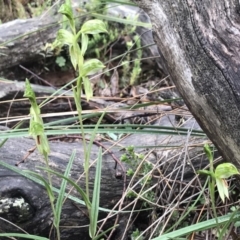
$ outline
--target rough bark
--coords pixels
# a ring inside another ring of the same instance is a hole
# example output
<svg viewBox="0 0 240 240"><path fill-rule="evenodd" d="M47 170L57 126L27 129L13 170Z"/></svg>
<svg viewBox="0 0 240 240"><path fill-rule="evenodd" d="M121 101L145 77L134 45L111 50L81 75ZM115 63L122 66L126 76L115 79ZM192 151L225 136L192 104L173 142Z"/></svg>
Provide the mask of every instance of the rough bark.
<svg viewBox="0 0 240 240"><path fill-rule="evenodd" d="M239 119L240 99L240 86L239 79L240 71L239 64L240 60L239 41L240 36L239 13L239 1L233 0L206 0L202 1L194 0L186 0L182 1L168 0L164 1L154 0L136 0L134 1L149 14L152 23L155 40L166 62L167 70L178 90L182 96L190 110L207 134L227 160L233 162L239 169L240 165L240 123Z"/></svg>

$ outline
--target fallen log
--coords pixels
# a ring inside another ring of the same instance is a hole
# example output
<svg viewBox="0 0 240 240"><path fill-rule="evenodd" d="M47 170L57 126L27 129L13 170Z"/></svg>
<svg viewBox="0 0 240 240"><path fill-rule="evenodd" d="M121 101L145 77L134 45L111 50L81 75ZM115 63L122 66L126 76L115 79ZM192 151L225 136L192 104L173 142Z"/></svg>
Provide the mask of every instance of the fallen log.
<svg viewBox="0 0 240 240"><path fill-rule="evenodd" d="M0 71L1 75L6 77L6 78L15 80L19 74L20 68L14 68L20 65L27 66L35 64L32 64L51 57L46 49L47 43L53 43L56 37L57 33L61 26L60 23L62 19L62 15L57 13L60 6L60 3L56 5L49 11L36 18L26 19L25 20L19 19L6 23L0 25L0 51L1 55L0 62ZM145 26L150 25L148 16L136 7L124 5L120 6L111 6L108 8L108 16L126 18L130 16L135 17L139 14L140 21L137 24L141 25L136 29L136 33L140 35L142 42L142 46L146 46L145 51L145 57L157 57L151 61L156 62L160 72L161 70L163 74L167 74L162 66L162 61L159 57L158 49L153 40L151 30ZM77 24L81 26L86 17L85 14L82 17L77 10L79 6L79 1L73 1L73 7L76 17Z"/></svg>
<svg viewBox="0 0 240 240"><path fill-rule="evenodd" d="M50 98L41 108L41 113L43 114L44 122L47 123L61 120L69 118L68 124L73 123L77 121L75 104L72 90L67 89L55 91L57 88L32 84L33 91L37 97L38 104L41 104L45 99ZM0 82L0 125L4 125L8 127L12 127L20 121L24 120L23 126L28 126L29 112L30 104L28 100L23 97L25 89L25 83L16 81L4 81ZM82 104L82 110L97 110L104 109L111 105L114 109L123 110L119 112L110 111L104 115L104 121L107 123L114 123L116 124L124 121L124 119L132 119L139 114L139 119L144 119L144 116L150 114L153 116L164 115L168 112L174 111L173 114L181 116L181 111L178 112L171 107L164 104L157 104L155 108L148 110L146 109L144 112L135 110L126 110L132 104L122 103L122 98L117 98L115 97L104 100L96 97L87 102L85 96L82 94L81 106ZM177 95L173 88L160 91L159 96L163 99L175 99ZM177 103L181 103L181 101L176 101ZM194 128L197 128L196 123ZM185 112L187 113L187 108Z"/></svg>
<svg viewBox="0 0 240 240"><path fill-rule="evenodd" d="M1 198L0 203L1 209L0 216L16 224L28 232L34 234L39 234L42 236L48 236L52 225L52 212L49 200L46 191L44 187L8 169L0 166L0 194ZM61 239L89 239L88 232L89 217L85 206L69 199L63 205L61 221ZM81 144L80 142L72 143L55 142L51 144L50 164L52 168L62 173L65 171L66 165L74 149L76 150L76 156L71 171L71 178L77 180L84 172L83 166L84 156ZM123 180L116 178L115 162L109 155L105 155L102 171L101 197L100 202L101 207L111 210L112 208L121 198L123 191ZM17 164L34 144L32 140L26 138L22 139L10 139L1 149L1 160L13 166ZM46 177L46 173L37 167L45 165L41 156L35 150L24 163L18 164L19 169L26 169L37 172ZM2 211L6 199L23 199L28 208L24 215L19 212L13 207L5 212ZM6 232L18 232L19 230L12 225L6 222L1 219L0 230ZM95 166L90 167L90 187L92 192L93 183L95 174ZM60 184L60 179L53 177L53 185L59 189ZM78 184L85 190L85 180L83 175ZM97 157L97 148L93 147L92 161ZM82 199L74 190L70 194L79 199ZM106 217L107 213L102 210L99 219ZM54 239L54 231L50 238ZM68 191L70 190L71 186L68 186ZM111 224L115 221L111 219Z"/></svg>
<svg viewBox="0 0 240 240"><path fill-rule="evenodd" d="M7 220L15 224L29 233L49 237L54 240L55 232L51 232L53 216L49 200L44 187L33 181L7 168L4 163L14 166L22 170L27 169L38 173L46 178L46 172L38 167L45 166L42 156L35 150L24 162L21 162L24 157L34 145L34 141L26 137L22 138L10 138L0 149L0 223L0 228L1 232L19 232L20 230L13 225L5 221ZM200 147L196 147L196 139L187 137L176 136L171 139L166 139L166 136L149 134L141 138L133 135L121 141L121 147L126 146L143 144L145 150L141 152L147 156L146 161L150 162L153 166L152 172L153 180L150 184L157 189L164 189L164 195L173 188L176 192L171 196L173 199L179 190L191 182L189 190L193 196L194 192L199 190L194 184L193 178L197 181L196 175L196 171L203 168L208 164L208 160L204 157L201 142ZM99 216L99 227L102 222L108 215L108 219L101 230L105 230L113 226L117 215L112 213L109 217L107 210L116 209L120 208L124 211L123 207L135 201L126 197L125 187L129 185L130 177L125 178L125 166L122 167L118 164L115 170L116 161L112 158L112 153L107 152L103 157L100 205L102 209ZM61 239L89 239L88 232L89 217L85 206L79 202L80 197L75 190L70 191L71 187L68 185L66 193L70 193L71 197L66 200L63 206L60 225L61 235ZM71 178L80 186L85 189L84 162L84 155L81 140L72 143L56 141L50 143L51 151L49 158L51 169L63 173L65 170L70 157L73 151L76 150L76 156L71 171ZM172 151L172 147L157 149L150 154L146 150L146 145L159 145L164 144L175 145L176 149ZM90 168L90 193L92 193L94 183L95 169L95 163ZM97 158L99 147L95 144L91 150L91 164ZM119 233L121 235L127 224L120 224L112 238L116 240ZM112 152L118 160L124 152L118 148L114 148ZM122 213L119 221L127 223L126 219L129 219L129 212ZM53 183L54 187L59 188L61 180L53 175ZM132 185L131 189L137 192L142 188L138 183L136 186ZM13 204L9 207L10 202L19 203L17 207ZM166 178L168 182L169 190L166 189ZM140 175L135 177L134 183L139 179ZM109 147L109 143L101 143L106 146ZM163 197L161 201L166 202L165 196ZM141 205L135 205L137 209ZM169 179L174 179L173 183ZM181 202L181 198L176 200ZM169 202L172 200L168 197ZM163 194L162 190L159 194ZM122 205L119 203L123 201Z"/></svg>
<svg viewBox="0 0 240 240"><path fill-rule="evenodd" d="M208 160L203 156L202 150L203 132L200 139L178 136L171 137L158 134L146 134L139 137L137 133L122 139L119 143L119 147L112 150L118 160L125 151L119 150L131 145L138 147L138 152L142 153L146 157L145 161L151 163L153 167L152 172L153 180L149 186L159 190L162 197L158 201L170 201L179 191L196 177L196 171L203 168L208 164ZM52 212L45 188L37 183L26 178L13 171L10 171L5 165L1 165L0 170L0 217L3 217L0 229L3 232L14 232L18 231L13 225L6 223L3 219L10 221L30 233L43 236L48 236L51 231L52 223ZM123 192L127 186L137 192L141 189L141 185L129 186L130 178L125 179L125 171L118 165L116 170L115 168L116 162L108 151L103 157L101 201L100 200L101 207L110 210L120 201L124 202L119 208L124 211L123 207L135 201L126 197L127 192ZM34 171L46 177L46 173L38 168L44 165L43 159L36 151L28 157L24 163L19 164L29 150L35 144L32 140L25 137L26 138L9 139L0 150L1 160L11 166L17 164L19 169L25 169ZM88 239L88 227L82 228L89 225L89 218L85 206L72 198L66 200L66 202L63 207L61 226L61 233L62 239ZM66 167L73 150L76 149L77 153L71 173L71 177L75 182L83 172L84 159L83 148L81 141L72 143L66 142L51 142L50 165L56 171L63 173ZM12 116L12 112L19 113L22 119L22 114L28 115L29 109L28 103L25 99L24 105L19 109L18 101L12 103L11 100L14 96L21 99L24 91L24 83L16 82L9 82L5 83L1 83L0 97L1 101L2 116L5 120L7 115ZM120 224L111 239L116 239L119 235L121 239L129 217L129 213L121 213L118 221ZM165 112L159 123L162 126L171 126L176 123L174 114ZM50 87L32 85L37 96L49 95L56 90ZM104 230L113 226L117 216L113 215L104 225ZM94 183L95 165L90 170L90 193L92 189ZM98 152L99 145L95 145L91 151L91 158L92 162L96 159ZM108 216L108 212L100 211L99 222ZM85 182L84 174L77 183L84 188ZM59 189L60 183L60 179L54 177L54 186ZM194 120L193 118L191 122L186 123L185 127L194 128ZM193 193L199 190L193 183L190 188ZM166 180L176 179L180 182L173 181L172 184L166 184ZM70 194L75 198L80 196L73 190ZM137 182L142 174L135 176L133 182ZM150 154L148 149L152 146L157 146ZM200 141L200 147L195 148L194 144ZM172 194L168 194L172 189L179 189ZM54 239L54 232L50 235L50 239ZM165 146L175 146L174 150ZM17 203L22 207L13 207ZM109 143L101 143L109 147ZM192 159L191 165L187 159ZM4 132L3 130L0 135L3 136ZM68 186L68 192L72 186ZM183 195L180 200L184 201ZM138 204L135 209L140 208ZM165 189L163 192L158 189ZM8 211L2 211L7 208ZM81 139L79 135L77 138ZM55 105L51 108L54 109Z"/></svg>

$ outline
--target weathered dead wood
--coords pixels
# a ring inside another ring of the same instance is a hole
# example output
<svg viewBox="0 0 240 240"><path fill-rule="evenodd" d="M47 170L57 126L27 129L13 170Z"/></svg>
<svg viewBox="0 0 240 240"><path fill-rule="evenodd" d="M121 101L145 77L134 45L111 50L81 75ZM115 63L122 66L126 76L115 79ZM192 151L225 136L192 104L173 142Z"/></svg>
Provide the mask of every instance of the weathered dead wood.
<svg viewBox="0 0 240 240"><path fill-rule="evenodd" d="M4 125L10 127L12 127L21 120L25 120L22 126L28 126L29 112L30 105L28 99L23 97L25 89L25 83L16 81L2 81L0 84L0 125ZM78 120L75 114L76 107L73 98L73 94L70 89L62 90L55 94L56 90L54 87L41 86L32 83L32 87L37 97L38 104L40 104L48 97L54 94L48 101L48 103L41 106L41 112L46 123L73 117L68 122L68 124L73 123ZM99 98L94 98L87 102L83 97L81 102L83 110L97 110L106 108L111 105L115 109L126 108L130 106L126 103L122 103L122 98L115 98L106 100ZM114 110L105 114L104 119L105 123L118 123L136 118L139 114L139 119L143 120L144 116L140 109L139 113L135 110L131 111L131 110L119 112L114 112ZM157 116L166 115L166 112L172 111L171 106L160 105L154 110L145 110L145 115L151 114L157 118ZM160 92L159 95L164 99L169 99L174 98L178 95L171 89L167 89ZM94 122L93 118L90 122ZM195 130L197 127L195 124ZM191 124L189 124L190 128Z"/></svg>
<svg viewBox="0 0 240 240"><path fill-rule="evenodd" d="M27 99L23 97L25 89L25 83L16 81L4 81L0 83L0 124L0 125L4 125L9 127L13 127L17 123L24 118L25 122L22 126L28 126L30 102ZM52 122L56 120L66 119L68 117L72 117L76 116L73 113L76 109L75 103L73 98L73 94L71 90L63 90L58 92L58 94L54 94L47 104L41 107L41 113L46 114L50 113L53 115L49 116L45 115L44 120L45 123ZM32 84L32 87L37 97L37 101L39 104L43 102L43 99L52 95L56 90L55 88L51 87L43 86ZM82 99L81 103L82 105L82 109L85 110L104 108L110 103L101 100L92 100L88 102ZM104 119L110 123L114 122L116 123L119 121L110 113L105 115ZM73 123L77 118L70 120L69 123ZM66 116L62 113L67 113L68 111L69 115ZM56 114L54 117L54 113Z"/></svg>
<svg viewBox="0 0 240 240"><path fill-rule="evenodd" d="M199 149L191 145L197 141L193 138L189 138L177 136L167 140L165 136L149 134L141 137L132 135L120 142L121 146L138 145L154 145L165 144L180 146L176 150L172 150L165 148L157 149L149 155L146 150L142 152L147 156L149 161L155 163L154 174L152 185L158 182L157 187L162 195L161 189L165 189L163 195L167 195L165 179L171 185L170 179L174 179L172 187L176 195L179 188L177 180L183 179L183 186L193 179L196 170L201 169L209 163L202 153L202 144ZM23 214L17 207L9 209L9 213L0 213L0 216L18 225L30 233L48 237L52 223L52 213L46 191L43 187L35 183L0 165L0 210L3 209L4 201L7 199L15 200L17 198L22 198L30 209ZM80 186L84 189L85 183L83 164L84 160L83 148L81 141L72 143L62 142L51 142L50 166L56 171L64 173L69 159L73 151L76 150L76 157L71 172L71 179L77 181ZM106 153L103 157L100 206L111 210L118 202L121 199L124 187L124 178L118 178L119 172L123 176L122 168L118 165L116 171L115 166L115 162L110 154ZM85 226L89 224L89 220L85 206L68 199L63 206L61 225L61 239L88 239L88 231L87 227L83 228L78 226ZM19 138L17 139L9 139L0 150L0 160L13 166L20 161L24 157L28 150L34 146L34 141L27 138ZM28 157L25 163L19 164L17 168L31 170L37 172L46 177L46 173L38 168L45 165L41 156L36 151ZM1 220L0 229L3 232L14 232L19 231L15 227ZM90 192L92 192L95 170L95 163L90 169ZM94 145L91 151L91 164L97 158L98 150L98 146ZM118 159L124 151L114 148L112 151ZM104 229L114 224L114 216L105 224ZM60 179L53 177L54 186L58 188L60 185ZM101 211L99 220L104 219L108 213ZM193 184L188 190L193 192L197 190ZM71 191L71 196L80 197L75 191ZM129 202L129 199L125 199L123 207ZM121 231L125 226L122 225L117 231ZM138 191L139 185L138 185L132 189ZM101 144L109 146L106 142ZM126 184L130 181L128 178ZM54 239L53 234L51 239Z"/></svg>
<svg viewBox="0 0 240 240"><path fill-rule="evenodd" d="M240 86L239 82L240 70L239 32L240 28L239 21L239 1L231 0L205 0L200 2L197 0L176 1L172 0L163 1L155 0L136 0L134 1L149 14L152 24L154 32L155 40L166 62L167 69L178 90L189 108L209 137L227 160L234 163L239 169L240 165L240 123L239 119L240 101Z"/></svg>
<svg viewBox="0 0 240 240"><path fill-rule="evenodd" d="M57 23L58 17L51 16L51 17L29 19L27 20L16 20L0 25L0 44L3 44L1 50L0 71L6 71L6 69L21 64L28 62L35 61L35 62L43 58L45 53L44 46L48 43L52 43L56 36L56 32L59 26Z"/></svg>
<svg viewBox="0 0 240 240"><path fill-rule="evenodd" d="M2 216L22 227L27 231L37 234L48 236L52 222L52 213L47 195L44 188L35 183L24 178L15 173L4 168L0 167L0 193L1 199L8 198L22 198L30 205L33 212L27 219L23 219L15 213L9 214L0 214ZM85 206L72 202L74 201L67 200L64 204L61 223L62 229L62 239L88 239L88 231L87 227L79 228L73 228L79 226L83 226L89 223L88 215ZM71 172L71 177L76 180L84 173L83 164L82 144L77 142L72 144L66 143L56 142L51 145L50 165L56 170L63 173L72 151L75 149L77 153ZM105 155L102 171L101 206L111 209L118 201L121 197L123 188L123 180L116 179L114 169L115 163L109 155ZM22 159L29 149L34 146L34 141L27 139L11 139L1 150L1 159L13 166ZM35 151L26 161L18 166L21 169L33 170L40 173L44 171L38 169L39 166L44 166L42 157ZM12 226L1 220L1 225L0 230L5 232L14 231L18 231ZM90 186L92 190L94 178L95 167L93 166L90 171ZM92 151L92 160L96 159L97 155L97 149L95 146ZM53 178L54 185L59 187L60 182L58 178ZM84 190L84 176L79 180L79 184ZM74 190L71 194L80 198ZM101 212L100 219L107 215ZM70 229L66 228L70 225Z"/></svg>
<svg viewBox="0 0 240 240"><path fill-rule="evenodd" d="M22 20L19 19L0 25L0 51L1 55L0 62L0 74L6 76L10 79L15 79L17 74L10 74L7 70L20 65L31 65L49 57L45 48L47 43L51 43L55 40L57 32L60 27L59 21L60 23L62 16L56 12L58 11L60 4L58 4L50 11L37 18ZM159 56L158 50L154 43L150 29L143 27L138 27L136 31L141 37L143 46L147 45L145 52L145 57L156 57L156 62L161 72L166 74L164 71L161 60ZM148 17L136 7L128 6L124 6L112 7L114 6L109 7L108 14L111 16L126 18L128 16L136 17L139 13L141 22L149 23ZM81 26L81 22L85 20L85 15L81 16L78 11L75 11L77 24ZM79 6L79 1L73 1L73 9L76 10Z"/></svg>
<svg viewBox="0 0 240 240"><path fill-rule="evenodd" d="M23 123L23 126L28 126L28 122L29 118L28 116L29 114L30 104L28 100L23 97L25 89L25 82L16 82L18 81L13 82L9 81L7 82L0 83L0 117L3 121L0 121L0 125L4 125L10 127L14 126L18 122L25 117L25 123ZM67 94L63 95L63 91L60 91L58 95L54 96L49 103L41 108L41 112L46 114L47 113L61 113L75 110L75 104L73 98ZM49 87L36 85L32 85L35 93L38 98L38 103L40 104L46 96L52 95L56 89ZM64 118L64 116L59 116L55 117L45 118L45 122L57 120ZM82 101L82 105L84 106L84 101Z"/></svg>

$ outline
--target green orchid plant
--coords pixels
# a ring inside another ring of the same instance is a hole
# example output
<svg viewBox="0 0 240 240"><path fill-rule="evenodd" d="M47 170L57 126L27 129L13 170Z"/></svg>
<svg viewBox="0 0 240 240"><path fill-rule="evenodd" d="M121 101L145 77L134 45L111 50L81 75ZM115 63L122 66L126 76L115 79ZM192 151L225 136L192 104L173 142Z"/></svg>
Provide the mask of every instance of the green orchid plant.
<svg viewBox="0 0 240 240"><path fill-rule="evenodd" d="M231 163L223 163L218 165L214 171L213 156L213 154L208 144L204 144L204 150L209 160L210 164L210 169L208 170L199 170L198 173L200 174L204 174L209 176L208 180L210 196L212 204L214 216L215 220L216 218L217 228L217 232L221 235L221 231L218 223L218 219L215 202L215 186L217 186L217 189L220 197L224 204L226 196L228 199L229 197L229 190L228 185L226 179L234 175L239 174L240 174L237 168Z"/></svg>
<svg viewBox="0 0 240 240"><path fill-rule="evenodd" d="M199 170L198 173L203 174L205 174L211 177L211 189L214 194L215 182L219 193L219 195L223 202L225 202L225 197L229 198L229 192L227 183L226 179L234 175L239 174L240 174L237 168L231 163L223 163L218 165L214 172L213 159L213 155L211 150L208 144L204 144L204 150L210 162L210 170Z"/></svg>

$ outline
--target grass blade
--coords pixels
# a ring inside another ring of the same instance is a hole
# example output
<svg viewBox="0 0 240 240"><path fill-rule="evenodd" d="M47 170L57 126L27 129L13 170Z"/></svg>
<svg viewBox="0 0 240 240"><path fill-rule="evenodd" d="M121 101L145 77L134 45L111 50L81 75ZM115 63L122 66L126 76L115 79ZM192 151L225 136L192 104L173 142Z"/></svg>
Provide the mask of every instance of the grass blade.
<svg viewBox="0 0 240 240"><path fill-rule="evenodd" d="M51 173L56 175L61 178L64 179L74 187L78 192L83 199L88 209L92 208L91 207L91 204L86 194L82 189L82 188L78 186L75 182L61 174L50 169L42 168L41 166L41 169L43 169Z"/></svg>
<svg viewBox="0 0 240 240"><path fill-rule="evenodd" d="M102 161L102 148L100 148L99 151L98 155L98 159L96 168L96 172L95 177L93 194L91 211L90 212L90 221L89 233L91 238L94 238L95 234L96 234L98 217L99 209L100 191L101 183L101 179Z"/></svg>
<svg viewBox="0 0 240 240"><path fill-rule="evenodd" d="M40 240L49 240L49 238L42 237L33 235L26 234L14 233L0 233L0 237L18 237L27 239Z"/></svg>
<svg viewBox="0 0 240 240"><path fill-rule="evenodd" d="M206 230L212 228L217 227L217 223L215 218L213 219L212 219L205 221L177 230L152 239L153 240L167 240L174 239L178 237L187 235L193 232L196 232L202 230ZM233 212L232 214L227 214L218 218L218 224L224 224L228 222L232 217ZM235 215L232 220L238 220L240 217L240 213L239 213Z"/></svg>
<svg viewBox="0 0 240 240"><path fill-rule="evenodd" d="M61 216L62 206L64 198L66 186L67 185L67 181L64 179L63 179L61 184L59 193L56 204L55 209L56 216L55 216L54 220L54 224L56 228L59 228L59 225ZM76 150L74 150L70 158L64 174L65 177L68 178L70 171L72 167L73 162L75 158L76 152Z"/></svg>

